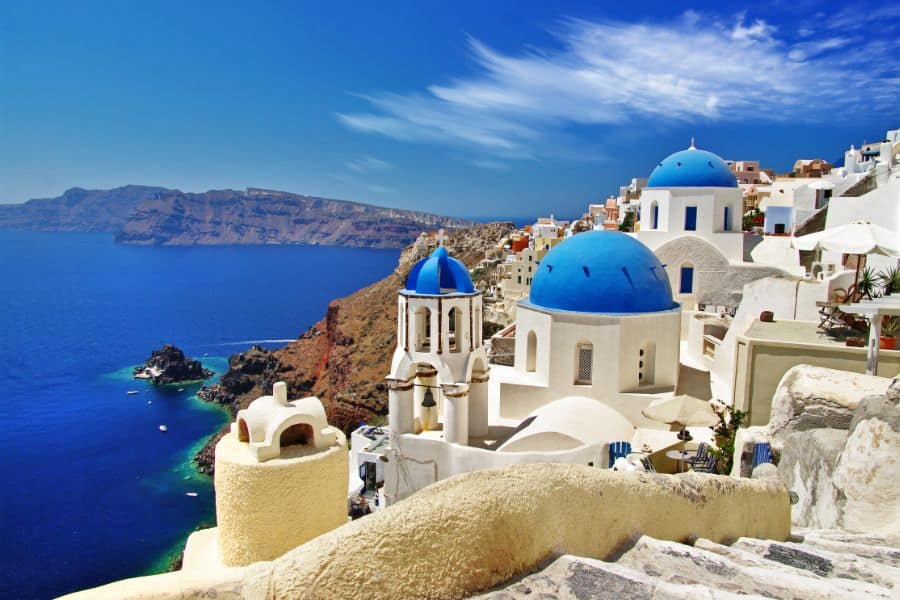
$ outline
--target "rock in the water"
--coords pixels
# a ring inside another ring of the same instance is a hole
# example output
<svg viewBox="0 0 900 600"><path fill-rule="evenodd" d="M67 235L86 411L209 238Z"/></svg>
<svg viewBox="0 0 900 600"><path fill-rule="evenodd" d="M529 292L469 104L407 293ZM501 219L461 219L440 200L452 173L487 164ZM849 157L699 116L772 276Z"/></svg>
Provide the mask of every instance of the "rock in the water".
<svg viewBox="0 0 900 600"><path fill-rule="evenodd" d="M135 378L149 379L155 384L174 384L205 380L213 376L213 372L204 368L200 362L185 356L182 350L170 344L166 344L161 349L153 351L151 355L143 365L134 368L133 374Z"/></svg>

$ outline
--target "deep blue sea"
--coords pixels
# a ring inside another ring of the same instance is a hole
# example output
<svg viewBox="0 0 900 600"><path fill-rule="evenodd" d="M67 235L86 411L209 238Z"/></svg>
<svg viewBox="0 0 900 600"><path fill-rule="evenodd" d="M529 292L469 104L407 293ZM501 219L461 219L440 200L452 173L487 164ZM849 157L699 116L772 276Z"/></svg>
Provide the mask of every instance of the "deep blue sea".
<svg viewBox="0 0 900 600"><path fill-rule="evenodd" d="M295 337L323 316L327 304L387 275L395 267L399 251L300 246L138 247L115 245L109 235L0 232L0 458L3 462L3 485L0 489L0 598L45 598L123 578L162 571L192 530L215 519L212 482L192 469L191 454L228 419L223 410L195 399L197 387L159 389L130 377L130 369L163 344L172 342L219 373L226 367L226 357L258 341L272 349Z"/></svg>

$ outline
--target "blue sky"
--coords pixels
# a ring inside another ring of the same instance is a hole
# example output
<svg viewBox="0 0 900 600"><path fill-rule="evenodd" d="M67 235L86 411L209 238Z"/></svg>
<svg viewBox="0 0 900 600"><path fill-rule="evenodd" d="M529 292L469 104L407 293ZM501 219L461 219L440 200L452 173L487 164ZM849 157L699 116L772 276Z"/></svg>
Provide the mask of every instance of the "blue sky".
<svg viewBox="0 0 900 600"><path fill-rule="evenodd" d="M696 138L699 146L732 159L755 159L783 171L798 157L838 158L849 144L875 140L900 123L900 4L872 2L729 3L521 2L158 2L0 3L0 203L55 195L72 186L104 188L131 183L168 186L188 191L256 186L464 216L577 215L588 202L601 200L634 177L647 175L657 161Z"/></svg>

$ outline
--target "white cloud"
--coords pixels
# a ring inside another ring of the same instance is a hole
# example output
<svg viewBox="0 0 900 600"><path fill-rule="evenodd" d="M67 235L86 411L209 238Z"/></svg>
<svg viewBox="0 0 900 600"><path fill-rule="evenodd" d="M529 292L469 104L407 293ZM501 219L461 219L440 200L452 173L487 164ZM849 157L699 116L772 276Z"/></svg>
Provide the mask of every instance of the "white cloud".
<svg viewBox="0 0 900 600"><path fill-rule="evenodd" d="M372 171L380 171L392 169L393 165L389 162L366 155L364 155L345 162L345 166L349 169L359 173L364 173Z"/></svg>
<svg viewBox="0 0 900 600"><path fill-rule="evenodd" d="M545 156L570 157L582 154L573 125L627 126L648 120L663 124L683 122L754 119L777 120L822 118L842 109L847 115L862 108L846 90L878 87L883 94L868 97L865 111L896 110L888 98L900 94L895 61L871 59L875 56L889 57L900 49L898 39L856 41L849 35L792 44L776 37L777 29L760 19L749 22L739 14L730 25L690 12L671 23L592 22L566 19L553 33L559 40L560 49L528 49L512 55L496 51L477 39L468 40L472 56L477 68L474 76L437 83L418 93L376 93L364 97L370 109L336 116L348 128L405 140L448 144L470 149L500 160ZM833 52L852 43L856 44L852 53Z"/></svg>
<svg viewBox="0 0 900 600"><path fill-rule="evenodd" d="M366 186L368 190L374 193L379 194L392 194L396 192L396 190L392 188L384 186L374 184Z"/></svg>
<svg viewBox="0 0 900 600"><path fill-rule="evenodd" d="M776 31L775 27L770 25L761 19L756 19L752 25L744 26L745 15L742 13L737 16L737 21L730 35L732 40L743 43L761 41L770 41L772 38L772 34Z"/></svg>
<svg viewBox="0 0 900 600"><path fill-rule="evenodd" d="M814 41L795 44L788 53L788 58L795 61L804 61L828 51L842 48L850 44L854 40L844 37L835 37L833 38L826 38Z"/></svg>

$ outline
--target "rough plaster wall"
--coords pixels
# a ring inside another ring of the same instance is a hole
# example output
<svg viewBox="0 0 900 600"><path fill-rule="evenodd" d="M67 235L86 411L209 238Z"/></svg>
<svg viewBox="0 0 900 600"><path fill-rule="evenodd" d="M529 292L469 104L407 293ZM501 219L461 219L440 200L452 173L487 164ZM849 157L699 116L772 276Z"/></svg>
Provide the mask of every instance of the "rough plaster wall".
<svg viewBox="0 0 900 600"><path fill-rule="evenodd" d="M228 566L246 565L261 560L271 560L292 548L341 525L346 522L346 496L348 487L347 454L346 440L341 432L337 432L337 443L326 450L304 455L292 455L291 450L300 446L283 448L283 457L259 463L252 460L246 447L238 442L231 432L216 445L215 489L219 542L223 563Z"/></svg>
<svg viewBox="0 0 900 600"><path fill-rule="evenodd" d="M678 476L620 473L573 465L518 465L500 470L470 473L435 484L391 508L326 534L271 563L257 565L249 571L242 590L246 599L359 597L369 599L409 597L428 598L459 598L490 587L530 568L553 555L566 552L597 558L607 557L624 541L642 533L662 539L679 540L697 536L723 540L744 536L786 539L790 532L788 493L774 477L767 480L742 480L697 474Z"/></svg>
<svg viewBox="0 0 900 600"><path fill-rule="evenodd" d="M275 561L254 564L242 570L243 581L236 581L239 569L186 575L182 572L123 581L76 594L68 600L222 598L253 600L283 598L358 598L368 600L403 598L462 598L491 587L564 552L599 558L610 557L623 543L644 534L665 540L681 540L700 537L724 543L742 536L786 540L790 532L790 508L787 490L774 478L753 481L699 474L669 475L613 472L578 465L517 465L498 470L470 473L437 483L390 508L348 524L295 549Z"/></svg>
<svg viewBox="0 0 900 600"><path fill-rule="evenodd" d="M677 300L717 306L735 306L740 300L740 295L744 285L758 279L774 275L784 275L783 271L777 268L754 265L741 265L729 263L723 254L708 242L696 237L685 236L673 240L661 246L655 253L662 263L666 266L673 292ZM681 264L690 262L694 268L694 289L691 295L679 294Z"/></svg>

